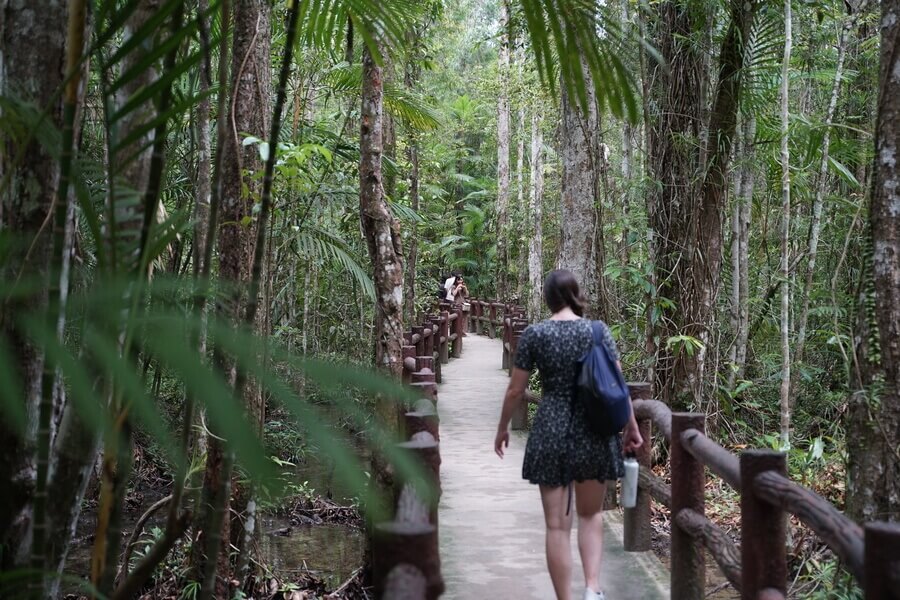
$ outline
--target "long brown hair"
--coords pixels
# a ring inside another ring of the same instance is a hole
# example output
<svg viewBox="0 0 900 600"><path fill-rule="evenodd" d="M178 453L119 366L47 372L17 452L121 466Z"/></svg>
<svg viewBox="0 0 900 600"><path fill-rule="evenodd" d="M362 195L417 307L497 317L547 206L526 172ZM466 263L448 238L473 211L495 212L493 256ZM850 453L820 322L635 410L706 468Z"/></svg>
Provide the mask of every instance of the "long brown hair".
<svg viewBox="0 0 900 600"><path fill-rule="evenodd" d="M582 296L579 285L575 276L571 271L564 269L557 269L548 274L544 283L544 299L551 312L555 313L567 306L578 316L583 316L586 302Z"/></svg>

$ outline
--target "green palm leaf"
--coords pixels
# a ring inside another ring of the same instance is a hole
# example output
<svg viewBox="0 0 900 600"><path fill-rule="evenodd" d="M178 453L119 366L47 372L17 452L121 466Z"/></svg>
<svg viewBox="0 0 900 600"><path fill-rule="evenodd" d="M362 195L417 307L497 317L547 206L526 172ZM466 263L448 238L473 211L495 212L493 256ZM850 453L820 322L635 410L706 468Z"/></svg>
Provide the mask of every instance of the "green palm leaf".
<svg viewBox="0 0 900 600"><path fill-rule="evenodd" d="M371 299L375 299L375 292L374 285L367 271L362 267L357 259L349 252L345 241L338 236L315 226L306 225L297 231L295 236L300 254L312 259L330 258L347 271L360 286L366 295Z"/></svg>
<svg viewBox="0 0 900 600"><path fill-rule="evenodd" d="M427 103L422 95L403 87L397 86L389 82L384 83L384 105L389 114L409 125L420 130L430 130L439 128L442 123L442 117L436 108ZM361 94L362 82L362 70L360 65L349 66L344 63L329 71L325 81L335 91L357 95Z"/></svg>

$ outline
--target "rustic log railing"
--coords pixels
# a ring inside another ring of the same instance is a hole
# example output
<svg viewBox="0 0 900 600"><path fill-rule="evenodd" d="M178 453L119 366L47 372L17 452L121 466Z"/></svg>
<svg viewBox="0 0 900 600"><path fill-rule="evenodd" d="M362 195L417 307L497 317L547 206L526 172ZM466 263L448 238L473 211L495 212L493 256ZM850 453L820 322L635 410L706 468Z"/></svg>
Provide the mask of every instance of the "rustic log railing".
<svg viewBox="0 0 900 600"><path fill-rule="evenodd" d="M651 549L650 498L669 508L672 515L670 558L671 598L679 600L698 600L705 597L705 548L744 600L783 600L787 595L787 513L794 515L811 530L830 548L864 589L866 600L900 600L900 524L879 522L859 526L822 497L788 479L785 453L763 450L747 450L736 456L705 435L703 414L673 413L664 403L651 399L650 383L629 383L636 418L645 444L636 453L640 467L637 505L624 512L624 544L626 551L647 551ZM478 333L494 336L497 327L503 326L503 368L511 370L518 341L528 323L521 308L494 302L472 301L473 315L469 325ZM741 546L736 545L725 531L705 516L705 469L722 479L741 496ZM671 487L651 471L652 428L657 429L669 444ZM528 404L541 401L538 395L528 392L511 427L525 428Z"/></svg>
<svg viewBox="0 0 900 600"><path fill-rule="evenodd" d="M420 400L402 416L402 437L407 440L398 446L414 455L423 467L434 495L424 499L411 483L399 483L395 495L396 509L393 520L374 526L372 545L372 573L376 596L388 600L431 600L440 596L444 589L440 566L438 543L437 501L440 495L440 479L439 422L437 410L437 384L441 382L441 365L461 356L467 325L466 313L460 307L441 302L437 314L427 315L422 322L404 333L402 382L418 390Z"/></svg>
<svg viewBox="0 0 900 600"><path fill-rule="evenodd" d="M647 551L651 547L650 506L651 497L671 510L671 597L681 600L698 600L705 596L705 548L744 600L783 599L788 594L786 538L787 513L794 515L814 532L835 554L864 589L866 600L900 600L900 524L870 523L860 527L823 498L788 479L785 453L765 450L745 450L738 457L704 435L704 414L673 413L661 402L649 399L650 384L630 384L635 414L645 442L637 454L640 470L637 506L625 510L624 541L626 551ZM705 516L705 468L721 478L741 496L741 544L739 549L727 533ZM651 424L660 431L669 443L671 487L650 471Z"/></svg>

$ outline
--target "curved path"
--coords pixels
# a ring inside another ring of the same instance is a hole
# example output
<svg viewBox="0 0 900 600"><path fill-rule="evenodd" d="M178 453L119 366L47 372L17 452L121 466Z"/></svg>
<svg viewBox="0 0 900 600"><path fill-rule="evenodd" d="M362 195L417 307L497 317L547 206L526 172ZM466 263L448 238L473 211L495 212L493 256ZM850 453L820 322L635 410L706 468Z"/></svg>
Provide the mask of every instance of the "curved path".
<svg viewBox="0 0 900 600"><path fill-rule="evenodd" d="M509 379L500 367L502 351L501 341L471 334L465 339L462 357L442 366L443 383L439 387L438 405L441 421L441 478L443 491L439 508L441 561L446 590L443 598L466 600L485 599L508 600L531 599L550 600L555 597L545 565L543 516L537 488L521 478L521 467L527 433L514 431L506 458L501 460L491 451L504 390ZM616 509L605 514L605 551L601 579L608 600L649 600L669 598L668 573L652 553L625 553L622 548L621 513ZM583 584L575 534L573 529L572 546L574 566L573 599L582 598Z"/></svg>

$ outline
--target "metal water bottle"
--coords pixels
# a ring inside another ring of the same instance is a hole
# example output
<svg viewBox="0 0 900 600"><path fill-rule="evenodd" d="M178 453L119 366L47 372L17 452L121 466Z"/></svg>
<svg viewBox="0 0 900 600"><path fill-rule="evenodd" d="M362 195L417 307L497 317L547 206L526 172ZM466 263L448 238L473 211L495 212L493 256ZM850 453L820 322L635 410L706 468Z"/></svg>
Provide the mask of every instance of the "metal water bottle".
<svg viewBox="0 0 900 600"><path fill-rule="evenodd" d="M633 508L636 504L639 465L633 454L629 453L624 460L624 466L625 474L622 480L621 491L621 503L624 508Z"/></svg>

